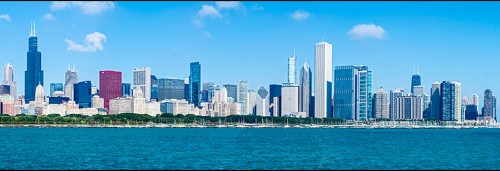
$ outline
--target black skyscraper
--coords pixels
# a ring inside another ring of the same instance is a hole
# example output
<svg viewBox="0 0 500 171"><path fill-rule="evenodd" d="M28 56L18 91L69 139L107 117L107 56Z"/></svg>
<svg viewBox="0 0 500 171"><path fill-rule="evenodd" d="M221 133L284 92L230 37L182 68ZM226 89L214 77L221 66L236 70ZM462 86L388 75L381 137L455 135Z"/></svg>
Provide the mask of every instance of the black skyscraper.
<svg viewBox="0 0 500 171"><path fill-rule="evenodd" d="M36 86L39 84L44 85L43 78L43 72L41 68L41 54L42 53L37 50L37 43L36 30L34 24L31 30L29 40L29 50L27 53L27 69L25 72L25 102L28 103L31 101L34 101L35 97Z"/></svg>

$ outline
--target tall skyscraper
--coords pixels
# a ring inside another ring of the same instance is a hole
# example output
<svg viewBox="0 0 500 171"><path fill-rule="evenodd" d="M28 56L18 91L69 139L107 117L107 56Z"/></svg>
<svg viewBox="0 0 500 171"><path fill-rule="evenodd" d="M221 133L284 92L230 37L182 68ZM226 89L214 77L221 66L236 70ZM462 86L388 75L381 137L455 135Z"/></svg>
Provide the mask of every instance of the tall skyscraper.
<svg viewBox="0 0 500 171"><path fill-rule="evenodd" d="M142 94L146 101L149 101L151 98L151 68L149 67L144 67L142 68L134 68L133 71L133 90L136 87L140 88L142 92Z"/></svg>
<svg viewBox="0 0 500 171"><path fill-rule="evenodd" d="M358 66L349 65L345 66L335 66L335 85L334 92L335 90L334 103L335 117L350 120L367 120L372 118L372 71L369 71L367 66L360 65Z"/></svg>
<svg viewBox="0 0 500 171"><path fill-rule="evenodd" d="M332 54L332 44L324 42L320 42L315 45L315 82L314 87L315 85L315 94L314 98L315 104L314 110L315 114L315 118L329 118L333 117L332 104L331 105L332 99Z"/></svg>
<svg viewBox="0 0 500 171"><path fill-rule="evenodd" d="M374 95L373 100L373 118L385 118L389 119L389 108L387 94L381 86L376 92Z"/></svg>
<svg viewBox="0 0 500 171"><path fill-rule="evenodd" d="M390 106L389 111L390 115L390 119L394 119L393 120L397 118L397 112L398 114L397 107L398 109L397 102L397 98L403 96L404 96L404 90L402 88L398 88L400 89L392 90L390 92Z"/></svg>
<svg viewBox="0 0 500 171"><path fill-rule="evenodd" d="M470 96L470 100L469 104L476 105L477 108L479 106L479 96L477 94L473 94ZM477 110L479 109L475 109Z"/></svg>
<svg viewBox="0 0 500 171"><path fill-rule="evenodd" d="M79 106L79 108L90 108L91 106L91 102L92 98L91 93L91 81L83 81L75 84L74 85L74 100Z"/></svg>
<svg viewBox="0 0 500 171"><path fill-rule="evenodd" d="M158 100L158 80L155 75L151 75L151 99L155 99Z"/></svg>
<svg viewBox="0 0 500 171"><path fill-rule="evenodd" d="M226 85L222 85L226 88L228 94L228 98L229 97L233 98L234 101L237 101L238 92L237 87L237 85L228 84L224 84Z"/></svg>
<svg viewBox="0 0 500 171"><path fill-rule="evenodd" d="M269 93L265 88L264 86L261 86L257 92L258 95L256 101L256 115L259 116L270 116L269 113Z"/></svg>
<svg viewBox="0 0 500 171"><path fill-rule="evenodd" d="M131 84L129 83L122 83L122 97L126 97L131 96Z"/></svg>
<svg viewBox="0 0 500 171"><path fill-rule="evenodd" d="M288 83L290 83L295 84L296 78L296 63L295 46L294 48L294 52L293 56L292 56L288 58Z"/></svg>
<svg viewBox="0 0 500 171"><path fill-rule="evenodd" d="M69 64L68 67L66 74L65 72L65 96L69 97L72 100L74 100L74 84L78 83L78 73L76 69L75 65L73 65L73 70L71 70Z"/></svg>
<svg viewBox="0 0 500 171"><path fill-rule="evenodd" d="M311 104L312 92L312 73L309 66L305 61L303 66L300 71L299 100L299 111L302 112L306 112L306 116L311 116L313 109L311 108L315 107Z"/></svg>
<svg viewBox="0 0 500 171"><path fill-rule="evenodd" d="M270 87L269 91L270 95L269 96L269 105L276 103L277 109L275 111L278 111L278 113L274 113L274 111L275 110L270 110L270 116L274 116L277 117L281 116L281 112L282 110L278 108L282 107L281 99L282 93L282 85L275 84L271 84ZM275 97L277 97L277 101L275 101Z"/></svg>
<svg viewBox="0 0 500 171"><path fill-rule="evenodd" d="M482 117L483 115L484 120L489 122L490 121L493 119L493 97L491 89L486 89L484 92L484 100L482 112Z"/></svg>
<svg viewBox="0 0 500 171"><path fill-rule="evenodd" d="M159 101L167 99L179 99L177 100L185 99L184 92L185 91L184 80L182 79L175 79L164 78L157 80L159 81L158 90L158 99Z"/></svg>
<svg viewBox="0 0 500 171"><path fill-rule="evenodd" d="M244 81L240 81L237 86L238 86L238 96L236 101L241 104L241 113L242 115L246 115L252 112L248 110L249 101L248 100L248 81L242 80Z"/></svg>
<svg viewBox="0 0 500 171"><path fill-rule="evenodd" d="M16 81L14 81L14 74L13 67L11 64L7 63L4 67L4 79L3 84L9 86L9 93L15 100L17 97L17 88Z"/></svg>
<svg viewBox="0 0 500 171"><path fill-rule="evenodd" d="M287 116L291 114L297 114L299 111L299 107L298 103L299 95L298 96L299 90L299 86L292 83L283 84L281 88L281 102L279 106L281 109L280 115L278 116Z"/></svg>
<svg viewBox="0 0 500 171"><path fill-rule="evenodd" d="M195 105L193 106L200 106L200 102L201 98L200 96L201 90L200 91L201 85L201 66L199 62L192 62L190 64L189 86L189 102L193 104Z"/></svg>
<svg viewBox="0 0 500 171"><path fill-rule="evenodd" d="M36 35L36 30L35 23L34 23L32 28L31 29L29 40L29 50L27 53L27 69L25 72L25 102L27 103L31 101L35 100L36 86L40 84L40 85L44 86L43 71L41 67L41 52L39 52L37 48L38 46L38 41Z"/></svg>
<svg viewBox="0 0 500 171"><path fill-rule="evenodd" d="M104 108L105 108L109 110L109 100L112 99L123 96L122 95L122 73L118 71L105 70L99 72L99 87L100 91L99 96L104 99Z"/></svg>
<svg viewBox="0 0 500 171"><path fill-rule="evenodd" d="M430 106L430 117L438 120L442 120L442 114L441 99L442 101L441 94L441 84L438 82L434 82L432 85L431 92L430 97L431 95Z"/></svg>
<svg viewBox="0 0 500 171"><path fill-rule="evenodd" d="M418 69L416 72L414 70L414 74L412 76L411 89L411 93L414 94L415 94L414 91L414 87L417 86L421 86L421 78L419 74L419 73Z"/></svg>
<svg viewBox="0 0 500 171"><path fill-rule="evenodd" d="M59 91L63 92L64 91L63 84L64 83L51 83L50 86L50 92L49 96L53 96L53 94L55 91Z"/></svg>
<svg viewBox="0 0 500 171"><path fill-rule="evenodd" d="M461 121L461 84L457 82L447 81L443 81L440 88L441 94L441 101L442 113L441 120L446 121Z"/></svg>

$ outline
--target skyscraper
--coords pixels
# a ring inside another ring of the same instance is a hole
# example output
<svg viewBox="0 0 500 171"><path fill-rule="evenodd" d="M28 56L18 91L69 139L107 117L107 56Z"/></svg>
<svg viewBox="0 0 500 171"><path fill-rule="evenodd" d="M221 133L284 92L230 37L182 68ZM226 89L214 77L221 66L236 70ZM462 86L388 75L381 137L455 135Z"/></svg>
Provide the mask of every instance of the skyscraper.
<svg viewBox="0 0 500 171"><path fill-rule="evenodd" d="M69 64L68 67L66 74L65 72L65 96L69 97L72 100L74 100L74 84L78 83L78 73L76 69L75 65L73 65L73 70L71 70Z"/></svg>
<svg viewBox="0 0 500 171"><path fill-rule="evenodd" d="M233 99L236 103L238 94L237 85L228 84L224 84L226 85L222 85L226 88L228 95L228 97L234 98Z"/></svg>
<svg viewBox="0 0 500 171"><path fill-rule="evenodd" d="M296 78L296 63L295 46L294 48L294 52L293 56L292 56L288 58L288 83L290 83L295 84Z"/></svg>
<svg viewBox="0 0 500 171"><path fill-rule="evenodd" d="M185 88L183 79L175 79L164 78L157 80L159 81L158 90L158 99L159 101L167 99L176 99L180 100L181 99L185 99L184 94Z"/></svg>
<svg viewBox="0 0 500 171"><path fill-rule="evenodd" d="M291 114L297 114L299 111L298 101L299 97L298 94L299 90L299 86L291 83L283 84L281 88L281 98L280 96L281 102L279 106L281 109L280 115L278 116L287 116Z"/></svg>
<svg viewBox="0 0 500 171"><path fill-rule="evenodd" d="M410 94L408 94L403 96L399 96L395 98L395 114L392 119L397 120L419 120L423 119L423 100L422 96L414 96Z"/></svg>
<svg viewBox="0 0 500 171"><path fill-rule="evenodd" d="M34 23L32 28L31 29L29 40L29 50L27 53L27 69L25 72L25 102L27 103L31 101L35 100L36 86L40 84L40 85L44 86L43 71L41 67L41 52L38 51L37 46L38 48L38 43L36 35L36 30L35 23Z"/></svg>
<svg viewBox="0 0 500 171"><path fill-rule="evenodd" d="M309 66L305 61L303 66L300 71L300 75L299 100L299 112L306 112L306 116L311 116L313 109L311 109L315 106L311 105L312 91L312 73Z"/></svg>
<svg viewBox="0 0 500 171"><path fill-rule="evenodd" d="M400 88L393 91L392 89L390 92L390 106L389 111L390 115L390 119L394 119L393 120L397 118L397 112L398 114L397 107L398 109L397 102L397 98L403 96L404 96L404 90L401 88Z"/></svg>
<svg viewBox="0 0 500 171"><path fill-rule="evenodd" d="M106 71L100 71L99 74L99 80L100 98L104 98L104 108L105 108L109 110L109 100L112 99L123 96L122 95L122 73L118 71L104 70Z"/></svg>
<svg viewBox="0 0 500 171"><path fill-rule="evenodd" d="M414 94L414 86L421 86L421 78L419 74L418 69L417 72L412 75L411 89L411 93Z"/></svg>
<svg viewBox="0 0 500 171"><path fill-rule="evenodd" d="M441 120L446 121L461 121L461 84L457 82L447 81L443 81L440 88L441 94L441 99L442 115Z"/></svg>
<svg viewBox="0 0 500 171"><path fill-rule="evenodd" d="M269 91L270 95L269 96L269 106L275 103L277 104L273 106L277 106L276 112L277 110L278 112L279 113L274 113L274 110L270 110L270 116L274 116L277 117L281 116L281 109L278 108L282 107L281 99L282 93L282 85L275 84L271 84L269 88L270 88ZM275 101L275 97L277 97L277 101Z"/></svg>
<svg viewBox="0 0 500 171"><path fill-rule="evenodd" d="M373 100L373 112L374 118L389 118L389 110L387 94L381 86L374 95Z"/></svg>
<svg viewBox="0 0 500 171"><path fill-rule="evenodd" d="M53 96L53 93L56 91L64 91L63 84L64 83L51 83L50 86L50 92L49 96Z"/></svg>
<svg viewBox="0 0 500 171"><path fill-rule="evenodd" d="M332 44L324 42L320 42L315 45L315 97L314 95L315 101L315 105L314 109L315 113L315 118L329 118L333 117L333 114L331 106L332 98Z"/></svg>
<svg viewBox="0 0 500 171"><path fill-rule="evenodd" d="M13 67L11 64L7 63L4 67L4 79L3 84L9 86L9 91L11 96L15 99L17 98L17 88L16 81L14 81L14 74Z"/></svg>
<svg viewBox="0 0 500 171"><path fill-rule="evenodd" d="M91 102L92 98L91 93L91 81L83 81L75 84L74 85L74 100L79 106L79 108L90 108L91 106Z"/></svg>
<svg viewBox="0 0 500 171"><path fill-rule="evenodd" d="M151 68L149 67L144 67L142 68L134 68L133 71L133 90L136 87L140 88L142 92L142 94L146 101L149 101L151 98Z"/></svg>
<svg viewBox="0 0 500 171"><path fill-rule="evenodd" d="M479 106L479 96L477 94L473 94L470 96L470 100L469 104L476 105L477 108ZM479 109L475 109L477 110Z"/></svg>
<svg viewBox="0 0 500 171"><path fill-rule="evenodd" d="M201 98L200 96L201 90L200 92L201 84L201 66L199 62L192 62L190 64L189 86L189 102L193 104L194 104L195 107L200 106L200 102Z"/></svg>
<svg viewBox="0 0 500 171"><path fill-rule="evenodd" d="M122 97L126 97L131 96L131 84L129 83L122 83Z"/></svg>
<svg viewBox="0 0 500 171"><path fill-rule="evenodd" d="M248 110L249 101L248 100L248 81L242 80L244 81L240 81L237 86L238 86L238 96L236 101L241 104L241 113L242 115L246 115L250 113L251 111Z"/></svg>
<svg viewBox="0 0 500 171"><path fill-rule="evenodd" d="M493 119L493 97L491 89L486 89L484 92L484 100L482 113L484 120L489 122L490 121Z"/></svg>
<svg viewBox="0 0 500 171"><path fill-rule="evenodd" d="M432 85L430 97L431 98L430 103L430 117L435 119L440 120L442 119L442 115L441 100L442 100L441 95L441 84L438 82L434 82Z"/></svg>
<svg viewBox="0 0 500 171"><path fill-rule="evenodd" d="M151 75L151 99L155 99L158 100L158 80L155 75Z"/></svg>
<svg viewBox="0 0 500 171"><path fill-rule="evenodd" d="M259 116L270 116L269 113L269 93L265 88L264 86L261 86L257 92L256 107L256 115Z"/></svg>
<svg viewBox="0 0 500 171"><path fill-rule="evenodd" d="M335 84L334 92L335 90L334 103L335 117L350 120L367 120L372 118L372 71L368 70L368 67L361 65L357 66L349 65L344 66L335 66Z"/></svg>

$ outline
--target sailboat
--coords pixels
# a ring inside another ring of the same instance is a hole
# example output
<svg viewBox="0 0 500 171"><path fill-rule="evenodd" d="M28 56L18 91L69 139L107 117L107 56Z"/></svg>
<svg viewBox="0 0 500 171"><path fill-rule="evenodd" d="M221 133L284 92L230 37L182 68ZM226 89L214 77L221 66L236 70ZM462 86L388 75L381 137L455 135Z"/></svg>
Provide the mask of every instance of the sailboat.
<svg viewBox="0 0 500 171"><path fill-rule="evenodd" d="M288 116L287 118L287 122L285 126L283 127L285 128L289 128L290 126L288 124Z"/></svg>

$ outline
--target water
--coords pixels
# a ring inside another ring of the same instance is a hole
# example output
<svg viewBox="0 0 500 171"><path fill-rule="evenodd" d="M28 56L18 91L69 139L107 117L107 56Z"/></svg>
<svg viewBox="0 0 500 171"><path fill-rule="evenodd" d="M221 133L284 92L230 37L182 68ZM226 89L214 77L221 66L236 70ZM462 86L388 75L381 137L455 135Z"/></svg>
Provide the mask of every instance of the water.
<svg viewBox="0 0 500 171"><path fill-rule="evenodd" d="M170 169L500 169L500 129L299 129L259 128L249 129L227 128L220 129L214 128L195 129L167 128L64 128L0 128L0 169Z"/></svg>

